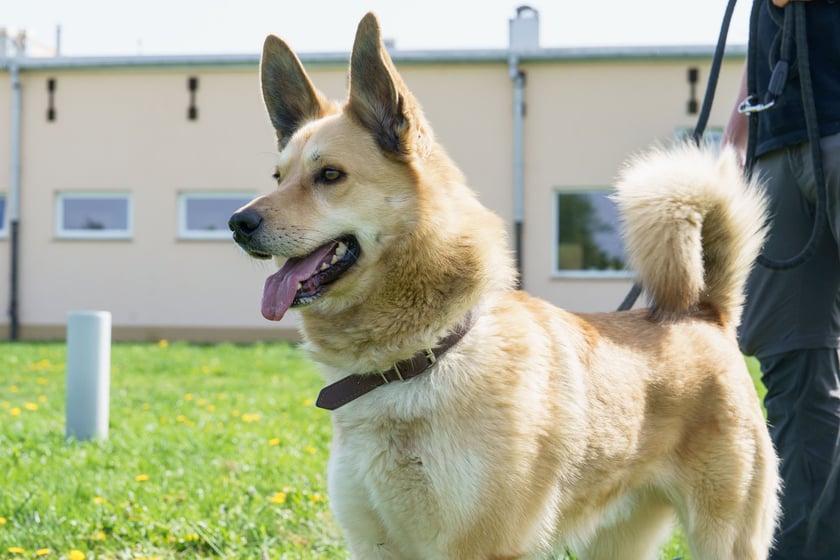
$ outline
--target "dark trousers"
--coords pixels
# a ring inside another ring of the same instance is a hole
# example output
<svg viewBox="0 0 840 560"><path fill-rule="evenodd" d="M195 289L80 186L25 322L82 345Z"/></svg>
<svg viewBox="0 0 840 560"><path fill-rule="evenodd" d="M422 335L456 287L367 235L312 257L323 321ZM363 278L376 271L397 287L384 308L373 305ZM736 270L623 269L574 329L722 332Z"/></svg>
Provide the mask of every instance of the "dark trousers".
<svg viewBox="0 0 840 560"><path fill-rule="evenodd" d="M828 199L828 227L817 243L814 257L794 269L779 271L756 266L747 283L747 298L739 335L742 351L759 359L768 391L765 401L772 438L781 460L783 517L776 535L777 546L771 558L775 560L840 560L840 491L838 479L840 466L840 386L837 348L840 336L840 176L840 133L821 140ZM809 145L803 144L764 155L756 163L755 171L766 183L772 226L764 251L769 258L782 259L796 255L808 241L815 218L815 181Z"/></svg>
<svg viewBox="0 0 840 560"><path fill-rule="evenodd" d="M760 360L765 384L768 390L765 400L772 439L780 455L784 488L782 497L783 519L776 536L777 545L771 556L772 560L840 560L840 380L837 349L813 349L796 351L767 357Z"/></svg>

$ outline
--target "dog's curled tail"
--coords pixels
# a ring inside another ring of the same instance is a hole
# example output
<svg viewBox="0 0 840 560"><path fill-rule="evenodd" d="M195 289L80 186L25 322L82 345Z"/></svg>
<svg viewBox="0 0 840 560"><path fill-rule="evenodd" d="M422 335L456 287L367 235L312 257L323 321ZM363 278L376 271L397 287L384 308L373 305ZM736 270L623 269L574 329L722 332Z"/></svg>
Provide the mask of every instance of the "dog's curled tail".
<svg viewBox="0 0 840 560"><path fill-rule="evenodd" d="M670 149L659 149L635 158L620 174L615 199L621 211L629 261L650 298L652 316L662 320L676 319L698 308L715 310L724 326L735 329L740 321L746 279L764 241L766 204L762 191L756 181L746 181L732 148L724 148L718 153L686 143Z"/></svg>

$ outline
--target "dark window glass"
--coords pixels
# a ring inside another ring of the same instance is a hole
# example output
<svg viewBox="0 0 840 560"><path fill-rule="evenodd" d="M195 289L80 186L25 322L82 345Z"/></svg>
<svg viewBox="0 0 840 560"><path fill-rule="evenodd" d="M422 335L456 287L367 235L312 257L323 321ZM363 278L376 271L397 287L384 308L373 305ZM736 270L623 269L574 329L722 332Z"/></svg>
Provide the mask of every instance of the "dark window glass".
<svg viewBox="0 0 840 560"><path fill-rule="evenodd" d="M609 197L610 192L600 191L588 192L558 192L556 196L557 212L557 271L615 271L626 270L626 259L620 232L617 208L615 204Z"/></svg>

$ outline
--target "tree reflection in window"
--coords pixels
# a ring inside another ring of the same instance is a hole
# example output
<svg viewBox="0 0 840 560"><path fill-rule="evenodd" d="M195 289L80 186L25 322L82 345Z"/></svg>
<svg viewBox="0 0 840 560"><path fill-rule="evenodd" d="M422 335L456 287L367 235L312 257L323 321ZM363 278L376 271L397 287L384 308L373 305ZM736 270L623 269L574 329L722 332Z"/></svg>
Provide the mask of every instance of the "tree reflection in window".
<svg viewBox="0 0 840 560"><path fill-rule="evenodd" d="M617 209L607 191L556 192L557 238L556 267L558 271L618 271L626 269L626 259L621 238Z"/></svg>

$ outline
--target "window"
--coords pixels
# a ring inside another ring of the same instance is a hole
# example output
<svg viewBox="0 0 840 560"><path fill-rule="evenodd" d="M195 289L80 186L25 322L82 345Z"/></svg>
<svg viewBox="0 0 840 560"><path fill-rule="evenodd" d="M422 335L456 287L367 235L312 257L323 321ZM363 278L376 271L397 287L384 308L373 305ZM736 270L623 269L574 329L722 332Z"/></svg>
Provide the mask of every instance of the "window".
<svg viewBox="0 0 840 560"><path fill-rule="evenodd" d="M704 130L702 141L705 145L709 146L716 150L721 147L724 133L724 129L720 127L709 127ZM685 127L683 126L674 128L673 140L677 142L693 141L694 127Z"/></svg>
<svg viewBox="0 0 840 560"><path fill-rule="evenodd" d="M87 193L59 193L57 197L56 216L56 234L59 238L70 239L131 239L133 226L132 219L131 196L126 193L85 192Z"/></svg>
<svg viewBox="0 0 840 560"><path fill-rule="evenodd" d="M239 208L251 201L257 195L253 193L233 192L194 192L179 194L179 208L178 237L184 239L219 239L230 240L231 236L228 224L231 215Z"/></svg>
<svg viewBox="0 0 840 560"><path fill-rule="evenodd" d="M556 233L555 270L561 275L593 275L597 276L616 275L626 276L631 275L626 267L626 260L616 205L609 197L610 191L563 191L555 193Z"/></svg>
<svg viewBox="0 0 840 560"><path fill-rule="evenodd" d="M7 214L7 199L6 194L0 193L0 238L7 237L9 233L8 219Z"/></svg>

